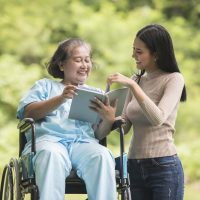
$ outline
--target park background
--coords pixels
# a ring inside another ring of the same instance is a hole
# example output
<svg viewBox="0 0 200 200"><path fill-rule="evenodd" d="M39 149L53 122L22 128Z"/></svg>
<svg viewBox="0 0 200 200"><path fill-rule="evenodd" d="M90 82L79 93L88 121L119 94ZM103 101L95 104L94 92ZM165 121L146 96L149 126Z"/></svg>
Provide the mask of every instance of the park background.
<svg viewBox="0 0 200 200"><path fill-rule="evenodd" d="M114 72L118 72L130 76L136 72L135 63L131 57L133 40L137 31L147 24L158 23L166 27L169 31L173 40L175 52L180 69L184 76L187 89L188 98L187 102L181 104L176 125L175 142L185 170L185 200L200 200L200 139L199 135L200 127L200 41L200 0L125 0L55 0L0 0L1 5L0 10L1 15L0 22L0 175L1 175L4 165L9 162L10 157L18 157L18 135L16 113L17 106L20 99L33 84L37 80L44 77L49 77L46 71L45 66L60 41L66 38L73 37L80 37L89 42L93 48L93 57L95 64L89 79L87 83L102 89L105 89L107 75ZM119 138L114 131L108 138L109 146L117 156L119 149ZM126 151L128 151L128 147L132 131L126 137ZM71 198L80 200L82 197L76 196Z"/></svg>

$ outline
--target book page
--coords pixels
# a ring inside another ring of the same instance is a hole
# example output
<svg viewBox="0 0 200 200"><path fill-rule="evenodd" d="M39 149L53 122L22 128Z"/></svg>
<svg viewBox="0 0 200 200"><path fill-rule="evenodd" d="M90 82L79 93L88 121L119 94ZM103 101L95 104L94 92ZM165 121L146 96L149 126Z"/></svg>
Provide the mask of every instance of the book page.
<svg viewBox="0 0 200 200"><path fill-rule="evenodd" d="M111 92L105 93L108 95L110 102L111 106L112 105L114 100L117 99L118 99L117 107L115 116L117 117L121 115L123 110L124 105L127 93L128 93L128 88L124 88L126 87L122 88L110 91Z"/></svg>

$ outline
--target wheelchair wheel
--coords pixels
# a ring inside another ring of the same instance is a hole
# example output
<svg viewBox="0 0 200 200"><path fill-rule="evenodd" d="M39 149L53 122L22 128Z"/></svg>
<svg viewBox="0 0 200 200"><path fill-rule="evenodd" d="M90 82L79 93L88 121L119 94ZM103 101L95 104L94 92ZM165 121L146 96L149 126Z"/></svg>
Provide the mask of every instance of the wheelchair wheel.
<svg viewBox="0 0 200 200"><path fill-rule="evenodd" d="M18 160L14 158L11 158L10 162L10 166L12 179L12 192L13 200L21 200L22 198L21 190L20 186L21 176L19 168Z"/></svg>
<svg viewBox="0 0 200 200"><path fill-rule="evenodd" d="M6 165L4 168L2 176L1 185L1 190L0 199L3 200L13 200L13 194L12 189L13 191L12 184L12 174L11 169L9 165Z"/></svg>

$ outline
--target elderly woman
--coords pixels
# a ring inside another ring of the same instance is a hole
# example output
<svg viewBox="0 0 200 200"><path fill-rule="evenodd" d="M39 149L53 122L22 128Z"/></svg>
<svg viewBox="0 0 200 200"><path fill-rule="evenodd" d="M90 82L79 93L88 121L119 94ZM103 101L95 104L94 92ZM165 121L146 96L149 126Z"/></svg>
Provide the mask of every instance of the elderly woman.
<svg viewBox="0 0 200 200"><path fill-rule="evenodd" d="M87 43L80 39L76 38L72 38L61 42L51 59L47 67L49 74L56 78L60 78L61 81L52 80L45 78L37 81L25 96L21 99L17 113L19 119L26 117L33 118L36 122L36 154L33 158L33 163L36 180L40 194L40 200L63 200L65 192L65 178L69 175L72 167L85 182L89 200L116 200L115 164L112 154L107 148L98 143L98 139L109 133L115 117L113 114L108 114L107 110L116 110L115 106L111 106L107 101L106 104L94 99L95 106L98 106L97 113L98 111L102 118L101 124L97 126L87 122L69 119L68 116L72 99L76 92L76 87L86 87L93 90L95 89L84 84L92 67L91 56L91 48ZM30 152L30 136L28 132L26 136L28 142L25 147L23 154Z"/></svg>

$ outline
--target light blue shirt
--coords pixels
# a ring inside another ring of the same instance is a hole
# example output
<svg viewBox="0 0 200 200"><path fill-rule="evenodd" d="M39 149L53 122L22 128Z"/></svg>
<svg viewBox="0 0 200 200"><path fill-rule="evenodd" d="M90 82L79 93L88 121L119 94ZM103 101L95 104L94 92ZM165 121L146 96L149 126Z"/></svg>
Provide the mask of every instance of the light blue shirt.
<svg viewBox="0 0 200 200"><path fill-rule="evenodd" d="M82 142L89 142L96 141L93 128L91 123L75 120L69 119L68 117L71 104L72 100L68 99L56 109L48 114L42 119L36 121L36 135L37 141L43 140L56 141L64 140L67 142L73 142L77 141ZM24 118L24 110L25 106L33 102L37 102L47 100L58 95L62 94L65 85L59 82L45 78L44 79L38 80L28 92L20 101L19 106L17 112L17 116L20 120ZM30 143L31 137L30 131L26 135L28 143ZM92 90L96 90L101 91L100 89L93 88L86 85L80 87L86 87Z"/></svg>

